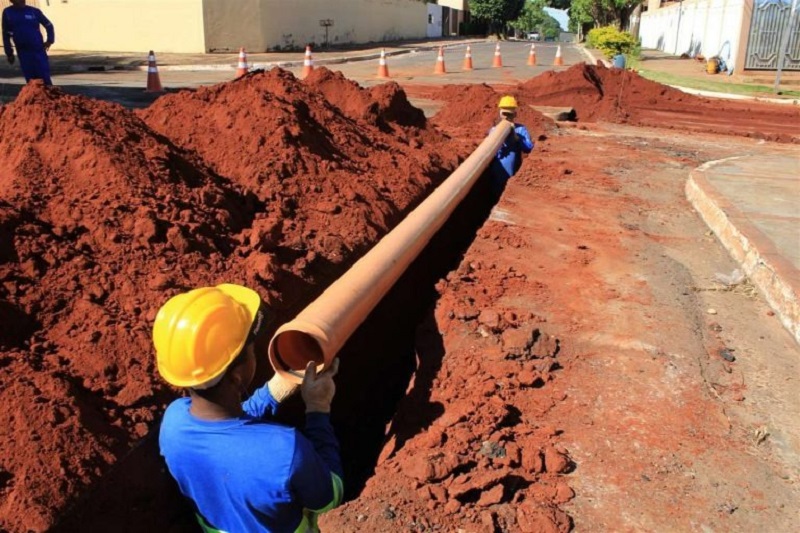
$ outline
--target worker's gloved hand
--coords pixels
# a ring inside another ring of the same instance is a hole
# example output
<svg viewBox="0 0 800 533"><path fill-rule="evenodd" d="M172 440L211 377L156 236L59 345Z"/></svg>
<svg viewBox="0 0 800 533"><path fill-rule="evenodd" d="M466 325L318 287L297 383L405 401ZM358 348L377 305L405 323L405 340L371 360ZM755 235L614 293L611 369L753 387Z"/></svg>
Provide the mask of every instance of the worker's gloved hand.
<svg viewBox="0 0 800 533"><path fill-rule="evenodd" d="M269 380L268 385L269 392L276 401L280 403L293 394L300 388L300 385L290 381L277 374Z"/></svg>
<svg viewBox="0 0 800 533"><path fill-rule="evenodd" d="M13 55L8 55L7 58L9 64L13 65L15 61L15 56Z"/></svg>
<svg viewBox="0 0 800 533"><path fill-rule="evenodd" d="M301 392L306 408L306 413L329 413L332 400L335 394L335 384L332 378L338 373L339 362L338 358L334 359L330 368L318 374L315 362L309 362L306 368L305 373L301 387Z"/></svg>

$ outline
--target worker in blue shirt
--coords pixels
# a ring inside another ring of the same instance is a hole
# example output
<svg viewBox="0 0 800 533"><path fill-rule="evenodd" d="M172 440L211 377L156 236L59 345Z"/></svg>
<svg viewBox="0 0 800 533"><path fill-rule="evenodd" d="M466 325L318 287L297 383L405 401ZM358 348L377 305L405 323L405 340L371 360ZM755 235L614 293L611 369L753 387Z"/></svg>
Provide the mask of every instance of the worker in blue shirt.
<svg viewBox="0 0 800 533"><path fill-rule="evenodd" d="M181 491L193 503L199 523L205 532L253 533L262 531L277 532L317 532L316 517L340 504L343 496L342 467L338 443L330 422L330 407L335 391L334 377L338 369L338 358L327 371L318 373L312 362L307 368L300 389L306 408L305 427L302 431L270 420L284 400L299 387L277 375L242 402L256 369L255 344L263 327L264 311L260 297L254 290L238 285L225 284L214 287L203 287L172 297L158 312L152 329L159 373L170 384L188 389L188 397L177 399L168 406L160 428L159 445L169 471L176 480Z"/></svg>
<svg viewBox="0 0 800 533"><path fill-rule="evenodd" d="M500 120L506 120L513 123L514 128L498 151L489 168L491 179L491 191L499 200L508 180L520 169L522 162L522 153L530 153L534 146L527 128L523 125L514 122L517 112L518 105L515 97L506 95L502 97L499 102Z"/></svg>
<svg viewBox="0 0 800 533"><path fill-rule="evenodd" d="M32 79L42 79L46 85L51 85L50 70L47 51L54 42L55 38L53 25L39 9L27 6L25 0L10 0L11 6L4 8L2 15L2 26L3 44L7 60L12 65L15 61L14 49L11 43L13 41L26 82ZM46 29L47 38L43 42L40 30L40 25Z"/></svg>

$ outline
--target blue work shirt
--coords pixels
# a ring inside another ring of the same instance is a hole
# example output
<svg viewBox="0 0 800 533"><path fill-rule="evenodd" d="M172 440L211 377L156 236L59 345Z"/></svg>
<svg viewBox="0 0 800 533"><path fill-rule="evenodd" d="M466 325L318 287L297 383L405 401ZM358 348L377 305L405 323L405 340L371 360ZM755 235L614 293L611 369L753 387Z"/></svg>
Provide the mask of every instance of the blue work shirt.
<svg viewBox="0 0 800 533"><path fill-rule="evenodd" d="M6 55L11 57L14 53L11 43L12 38L18 53L44 51L45 42L52 45L55 39L54 26L39 9L29 6L19 7L9 6L4 9L2 15L2 29L4 50ZM40 25L45 27L47 35L46 41L43 41L40 29Z"/></svg>
<svg viewBox="0 0 800 533"><path fill-rule="evenodd" d="M287 532L316 530L316 515L337 506L342 500L342 468L338 444L327 414L311 413L306 415L306 425L303 433L296 429L269 421L279 405L264 385L242 404L245 414L237 418L215 421L201 420L190 413L191 398L182 398L174 401L165 412L159 435L159 444L171 475L176 479L182 493L193 501L205 530L232 532Z"/></svg>
<svg viewBox="0 0 800 533"><path fill-rule="evenodd" d="M493 179L493 184L504 185L506 181L512 177L519 169L522 163L522 153L530 153L534 146L529 133L525 126L515 123L513 129L519 139L515 140L514 136L511 132L503 144L498 151L494 159L490 164L489 169ZM490 131L494 130L494 126Z"/></svg>

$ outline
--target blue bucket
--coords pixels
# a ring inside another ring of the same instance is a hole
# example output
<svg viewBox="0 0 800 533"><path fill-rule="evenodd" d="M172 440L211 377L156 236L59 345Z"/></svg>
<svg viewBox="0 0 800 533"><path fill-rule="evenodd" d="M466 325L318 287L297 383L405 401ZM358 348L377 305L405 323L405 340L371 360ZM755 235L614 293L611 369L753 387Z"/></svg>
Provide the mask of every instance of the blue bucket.
<svg viewBox="0 0 800 533"><path fill-rule="evenodd" d="M614 68L618 68L623 69L625 68L626 59L624 55L623 54L619 54L615 56L614 56L612 60L612 64Z"/></svg>

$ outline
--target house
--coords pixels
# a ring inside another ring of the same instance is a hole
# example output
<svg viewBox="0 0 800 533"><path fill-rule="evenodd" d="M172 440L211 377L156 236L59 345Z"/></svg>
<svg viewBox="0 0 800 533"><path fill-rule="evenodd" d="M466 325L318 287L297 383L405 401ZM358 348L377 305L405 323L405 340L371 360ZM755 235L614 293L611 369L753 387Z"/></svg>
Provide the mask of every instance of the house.
<svg viewBox="0 0 800 533"><path fill-rule="evenodd" d="M29 0L28 4L41 8L57 29L56 49L118 52L155 50L161 52L195 53L236 51L243 46L252 52L303 48L307 43L336 45L426 38L428 15L426 3L418 0L134 0L120 1L98 0ZM458 12L466 6L467 0L442 0L440 26L446 36L458 31L458 21L464 18Z"/></svg>
<svg viewBox="0 0 800 533"><path fill-rule="evenodd" d="M783 57L782 69L786 71L800 71L800 12L791 17L792 0L691 0L667 2L660 0L649 0L641 17L639 34L644 48L656 49L677 55L719 57L724 61L730 72L743 73L760 70L771 71L777 70L779 58Z"/></svg>

